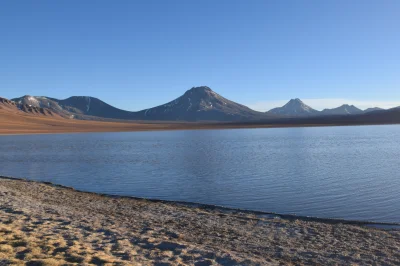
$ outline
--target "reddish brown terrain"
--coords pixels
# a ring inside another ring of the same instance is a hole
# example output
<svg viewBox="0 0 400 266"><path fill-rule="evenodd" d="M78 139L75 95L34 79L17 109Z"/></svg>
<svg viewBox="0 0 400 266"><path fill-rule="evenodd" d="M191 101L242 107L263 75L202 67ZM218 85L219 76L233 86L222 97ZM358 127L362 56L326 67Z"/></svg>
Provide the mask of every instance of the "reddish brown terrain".
<svg viewBox="0 0 400 266"><path fill-rule="evenodd" d="M14 102L0 97L0 122L2 126L0 128L0 134L24 134L47 133L80 132L100 132L123 131L155 130L172 129L175 127L168 124L148 124L113 122L87 121L64 118L56 114L45 108L41 108L24 105L20 107Z"/></svg>
<svg viewBox="0 0 400 266"><path fill-rule="evenodd" d="M25 104L21 105L17 105L17 103L8 99L0 97L0 111L1 113L16 114L22 114L41 117L48 117L61 118L60 116L52 112L51 110L44 108L37 107Z"/></svg>

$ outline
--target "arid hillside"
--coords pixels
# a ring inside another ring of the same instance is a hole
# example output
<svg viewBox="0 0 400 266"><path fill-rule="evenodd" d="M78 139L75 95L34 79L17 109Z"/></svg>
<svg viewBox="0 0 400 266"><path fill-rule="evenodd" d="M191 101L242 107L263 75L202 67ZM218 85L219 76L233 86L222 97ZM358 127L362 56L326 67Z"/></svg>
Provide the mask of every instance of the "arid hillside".
<svg viewBox="0 0 400 266"><path fill-rule="evenodd" d="M33 106L28 104L19 104L13 101L0 97L0 112L2 112L14 114L26 115L40 117L46 117L61 118L61 117L47 108Z"/></svg>
<svg viewBox="0 0 400 266"><path fill-rule="evenodd" d="M56 114L45 108L36 107L28 105L19 106L14 102L0 97L0 134L24 134L47 133L87 132L102 132L125 131L155 130L172 129L180 126L178 125L160 124L145 124L133 123L111 122L87 121L64 118Z"/></svg>
<svg viewBox="0 0 400 266"><path fill-rule="evenodd" d="M178 129L183 126L167 124L144 124L134 123L110 122L88 121L65 119L60 117L56 118L54 117L36 116L28 114L5 111L1 108L0 113L0 134L27 134L50 133L88 132L108 132L131 131L156 130Z"/></svg>

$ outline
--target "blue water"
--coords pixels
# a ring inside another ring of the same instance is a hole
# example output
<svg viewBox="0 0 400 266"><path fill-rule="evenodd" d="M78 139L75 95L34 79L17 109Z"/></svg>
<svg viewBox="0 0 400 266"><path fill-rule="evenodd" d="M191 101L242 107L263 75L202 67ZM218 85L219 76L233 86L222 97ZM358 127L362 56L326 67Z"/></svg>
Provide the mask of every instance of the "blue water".
<svg viewBox="0 0 400 266"><path fill-rule="evenodd" d="M400 222L400 126L362 126L350 127L214 130L77 134L14 136L0 136L0 175L4 175L49 181L89 191L123 195L205 203L256 210L331 218L339 218L388 222Z"/></svg>

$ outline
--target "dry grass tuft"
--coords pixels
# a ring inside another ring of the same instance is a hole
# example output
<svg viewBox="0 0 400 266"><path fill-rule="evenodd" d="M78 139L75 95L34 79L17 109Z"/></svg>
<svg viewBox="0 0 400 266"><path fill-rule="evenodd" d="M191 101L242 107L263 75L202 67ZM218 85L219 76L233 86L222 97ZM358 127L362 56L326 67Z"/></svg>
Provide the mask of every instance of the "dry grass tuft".
<svg viewBox="0 0 400 266"><path fill-rule="evenodd" d="M44 266L57 266L64 265L66 263L65 261L51 258L46 258L48 259L32 260L26 265Z"/></svg>
<svg viewBox="0 0 400 266"><path fill-rule="evenodd" d="M5 244L1 244L0 247L0 253L4 253L8 254L13 252L13 247L11 245Z"/></svg>

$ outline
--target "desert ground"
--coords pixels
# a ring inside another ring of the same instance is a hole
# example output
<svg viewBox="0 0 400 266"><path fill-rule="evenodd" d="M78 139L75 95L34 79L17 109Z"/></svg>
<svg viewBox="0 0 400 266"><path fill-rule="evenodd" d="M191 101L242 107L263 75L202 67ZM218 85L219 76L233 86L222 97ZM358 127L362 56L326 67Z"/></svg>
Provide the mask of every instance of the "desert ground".
<svg viewBox="0 0 400 266"><path fill-rule="evenodd" d="M119 122L89 121L70 119L66 119L59 117L36 116L28 114L23 114L12 112L5 112L0 110L0 134L34 134L57 133L91 132L107 132L130 131L159 130L190 128L190 125L186 125L159 123L149 123Z"/></svg>
<svg viewBox="0 0 400 266"><path fill-rule="evenodd" d="M264 215L220 208L214 208L170 202L154 201L124 197L115 197L83 192L55 185L23 180L0 178L0 265L400 265L400 231L392 229L386 230L340 223L330 223L297 219L284 219L278 216Z"/></svg>
<svg viewBox="0 0 400 266"><path fill-rule="evenodd" d="M117 121L95 121L87 120L67 119L59 117L37 116L30 114L25 114L21 112L5 112L0 109L0 135L21 134L42 134L65 133L110 132L123 132L144 131L167 130L216 129L245 128L254 128L277 127L276 125L258 124L219 123L215 123L163 122Z"/></svg>

